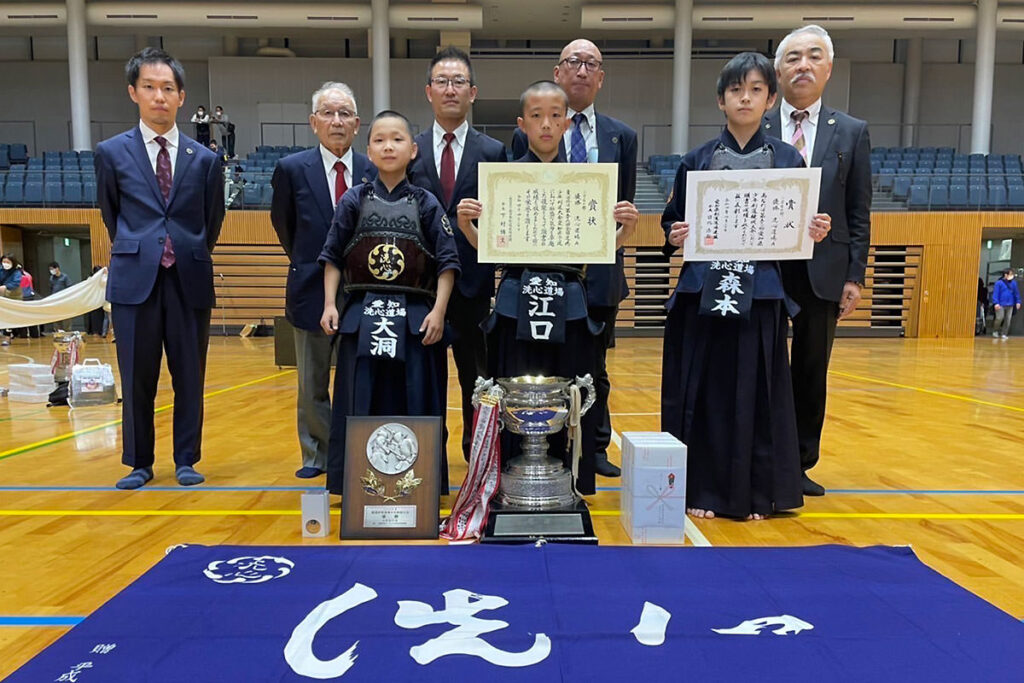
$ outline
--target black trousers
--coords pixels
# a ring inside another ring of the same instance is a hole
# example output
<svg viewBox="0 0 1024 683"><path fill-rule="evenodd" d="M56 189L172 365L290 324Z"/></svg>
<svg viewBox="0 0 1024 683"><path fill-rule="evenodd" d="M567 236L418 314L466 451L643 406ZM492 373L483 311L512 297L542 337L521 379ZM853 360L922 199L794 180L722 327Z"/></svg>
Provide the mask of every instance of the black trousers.
<svg viewBox="0 0 1024 683"><path fill-rule="evenodd" d="M192 465L200 460L203 416L203 395L211 310L193 308L187 298L176 268L160 268L152 292L143 303L136 305L112 304L112 320L117 341L117 355L121 378L123 399L122 414L123 463L134 468L151 467L154 462L154 409L162 357L165 349L174 393L173 424L173 457L176 466Z"/></svg>
<svg viewBox="0 0 1024 683"><path fill-rule="evenodd" d="M596 349L597 367L594 382L596 393L596 399L591 411L596 413L597 432L596 437L596 457L600 460L607 459L607 449L610 442L612 432L608 402L610 393L610 383L606 366L606 359L607 351L614 343L615 324L618 311L618 306L589 306L588 311L589 317L597 323L604 323L604 328L596 341Z"/></svg>
<svg viewBox="0 0 1024 683"><path fill-rule="evenodd" d="M826 408L828 367L838 320L839 303L818 298L811 287L805 261L784 264L783 269L786 292L800 307L800 312L792 319L793 333L790 364L797 421L797 429L802 470L806 472L817 464L820 456L820 443Z"/></svg>
<svg viewBox="0 0 1024 683"><path fill-rule="evenodd" d="M462 448L465 459L468 463L471 448L474 410L471 400L477 377L487 377L487 352L486 337L479 325L489 316L490 306L490 296L465 297L456 288L452 293L447 310L447 317L454 333L452 351L461 391L462 433Z"/></svg>

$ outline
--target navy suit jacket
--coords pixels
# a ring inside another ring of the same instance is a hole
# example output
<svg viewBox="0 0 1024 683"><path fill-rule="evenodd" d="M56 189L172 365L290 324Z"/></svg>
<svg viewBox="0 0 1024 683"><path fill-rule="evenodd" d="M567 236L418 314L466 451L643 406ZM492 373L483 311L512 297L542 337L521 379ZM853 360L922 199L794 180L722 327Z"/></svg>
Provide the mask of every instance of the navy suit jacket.
<svg viewBox="0 0 1024 683"><path fill-rule="evenodd" d="M211 253L218 238L225 213L222 161L215 153L179 131L179 141L171 192L167 201L163 198L139 128L135 128L102 142L96 148L94 161L97 178L97 197L103 219L111 240L111 254L106 298L113 304L135 305L143 303L150 295L158 274L166 234L171 236L179 275L192 308L212 308L215 302Z"/></svg>
<svg viewBox="0 0 1024 683"><path fill-rule="evenodd" d="M447 205L444 199L434 154L433 122L427 129L415 137L418 148L418 155L408 169L409 182L432 193L445 210L452 225L457 226L457 207L462 198L478 198L478 180L477 165L481 162L503 162L507 160L505 148L501 142L481 133L472 127L468 129L451 201ZM460 293L467 298L490 296L494 293L495 264L480 264L477 259L477 249L472 246L459 229L454 231L462 271L456 285Z"/></svg>
<svg viewBox="0 0 1024 683"><path fill-rule="evenodd" d="M845 282L852 281L863 283L870 240L870 209L872 198L870 159L870 140L866 122L822 105L819 115L813 152L810 166L822 168L818 210L831 216L831 232L819 243L815 244L813 258L805 262L810 282L816 296L822 300L840 301ZM763 126L768 135L781 136L780 113L777 109L765 117ZM801 267L799 262L790 262L783 265L784 280L788 268Z"/></svg>
<svg viewBox="0 0 1024 683"><path fill-rule="evenodd" d="M636 132L624 123L611 117L595 112L598 149L598 163L618 163L618 201L634 201L636 185L636 168L638 149ZM616 252L616 263L612 265L588 265L586 275L588 306L617 306L629 293L623 271L624 266L623 249ZM512 146L513 158L520 158L529 150L526 135L517 129L513 136ZM560 152L565 154L564 139L560 143Z"/></svg>
<svg viewBox="0 0 1024 683"><path fill-rule="evenodd" d="M284 157L277 164L272 178L273 196L271 207L271 221L282 245L290 260L286 289L286 318L297 328L308 330L319 330L323 309L324 295L323 268L316 262L325 244L334 212L331 193L324 170L321 152L319 146ZM353 150L352 186L369 182L376 178L377 170L366 156Z"/></svg>

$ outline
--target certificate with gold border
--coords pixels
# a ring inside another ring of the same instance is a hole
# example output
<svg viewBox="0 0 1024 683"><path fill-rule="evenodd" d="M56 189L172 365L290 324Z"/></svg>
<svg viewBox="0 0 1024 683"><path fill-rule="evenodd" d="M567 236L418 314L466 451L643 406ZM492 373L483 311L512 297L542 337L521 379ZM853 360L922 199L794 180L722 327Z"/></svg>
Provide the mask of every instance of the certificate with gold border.
<svg viewBox="0 0 1024 683"><path fill-rule="evenodd" d="M804 260L812 258L814 244L809 233L812 218L817 213L821 168L780 168L752 170L690 171L686 177L686 200L685 217L690 226L690 232L684 244L684 259L691 261L750 260Z"/></svg>
<svg viewBox="0 0 1024 683"><path fill-rule="evenodd" d="M481 263L516 264L611 264L615 262L615 239L616 225L614 217L618 183L618 166L613 163L480 163L479 168L479 197L484 210L479 220L478 259Z"/></svg>

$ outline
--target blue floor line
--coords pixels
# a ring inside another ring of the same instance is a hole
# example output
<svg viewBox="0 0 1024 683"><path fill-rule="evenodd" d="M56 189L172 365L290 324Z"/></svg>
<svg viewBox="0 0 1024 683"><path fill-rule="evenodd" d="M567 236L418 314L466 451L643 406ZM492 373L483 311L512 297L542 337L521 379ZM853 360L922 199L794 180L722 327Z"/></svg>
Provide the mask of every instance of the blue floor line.
<svg viewBox="0 0 1024 683"><path fill-rule="evenodd" d="M827 489L828 495L1024 495L1024 490L999 489L985 490L936 489ZM202 485L188 488L188 492L316 492L324 489L314 486L223 486ZM62 486L14 485L12 486L0 486L0 492L58 492L119 491L113 486ZM183 492L186 488L179 486L145 486L139 491ZM609 487L596 487L596 491L620 491L621 487L611 486ZM451 491L458 491L461 487L451 486Z"/></svg>
<svg viewBox="0 0 1024 683"><path fill-rule="evenodd" d="M0 627L5 626L22 627L45 626L72 626L76 625L85 619L85 617L73 616L0 616Z"/></svg>

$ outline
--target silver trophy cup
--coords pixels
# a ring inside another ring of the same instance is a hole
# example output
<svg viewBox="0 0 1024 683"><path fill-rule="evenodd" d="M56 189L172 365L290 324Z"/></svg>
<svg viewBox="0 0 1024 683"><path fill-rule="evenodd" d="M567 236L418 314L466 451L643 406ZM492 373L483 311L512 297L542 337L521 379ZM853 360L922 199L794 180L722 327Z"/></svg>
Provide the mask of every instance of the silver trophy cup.
<svg viewBox="0 0 1024 683"><path fill-rule="evenodd" d="M500 419L504 428L522 437L521 453L508 461L501 475L498 501L503 507L527 510L548 510L573 506L580 500L573 487L572 474L564 465L561 459L548 455L548 436L558 433L564 428L571 409L570 388L576 386L585 397L580 408L581 416L589 410L596 398L592 377L588 374L573 380L559 377L525 376L496 379L497 383L504 392L500 405Z"/></svg>

